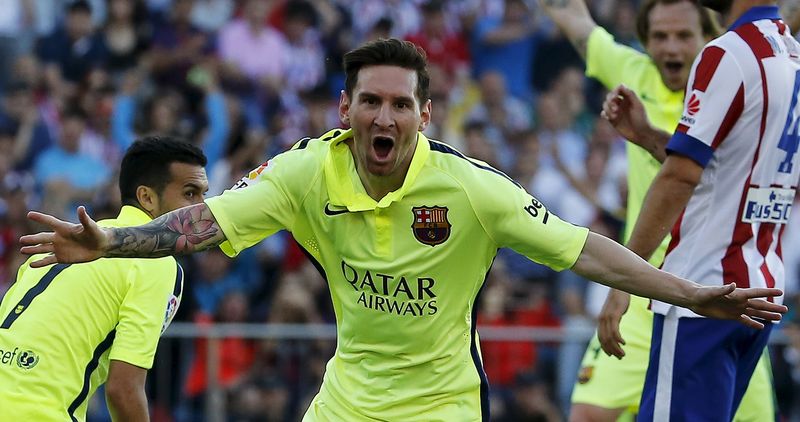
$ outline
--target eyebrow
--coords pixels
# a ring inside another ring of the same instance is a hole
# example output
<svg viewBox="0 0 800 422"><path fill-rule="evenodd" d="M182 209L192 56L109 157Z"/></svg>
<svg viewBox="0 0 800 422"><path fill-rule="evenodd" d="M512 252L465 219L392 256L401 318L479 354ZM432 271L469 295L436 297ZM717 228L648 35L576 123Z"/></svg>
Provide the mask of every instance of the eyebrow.
<svg viewBox="0 0 800 422"><path fill-rule="evenodd" d="M413 102L414 98L408 96L402 95L403 96L398 96L392 97L393 102L394 101ZM369 98L367 99L374 98L380 98L380 96L374 93L368 92L362 92L357 96L360 98Z"/></svg>
<svg viewBox="0 0 800 422"><path fill-rule="evenodd" d="M196 190L204 192L208 190L208 186L206 184L205 189L196 183L188 182L184 184L184 188L192 188Z"/></svg>

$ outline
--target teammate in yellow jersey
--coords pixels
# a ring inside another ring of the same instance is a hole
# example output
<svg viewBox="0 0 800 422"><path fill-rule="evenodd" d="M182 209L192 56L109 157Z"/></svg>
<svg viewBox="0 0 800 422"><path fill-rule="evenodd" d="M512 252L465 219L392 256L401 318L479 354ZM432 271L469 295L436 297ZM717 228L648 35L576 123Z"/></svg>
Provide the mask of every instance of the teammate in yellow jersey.
<svg viewBox="0 0 800 422"><path fill-rule="evenodd" d="M684 92L692 62L706 42L720 34L720 30L709 10L690 0L646 0L641 4L636 23L638 35L647 52L643 53L615 42L610 34L592 19L583 0L540 0L541 5L571 42L587 64L586 74L597 79L610 90L622 83L640 95L653 125L670 132L677 124L683 109ZM646 299L633 296L624 318L621 310L605 306L599 317L598 335L591 340L583 359L572 397L571 419L575 421L616 421L623 413L637 413L648 363L653 319ZM628 194L626 224L624 235L625 243L629 239L648 189L659 168L664 156L653 150L657 158L639 145L629 142L627 146L628 170ZM766 354L760 361L735 420L753 421L775 413L769 363ZM624 360L604 354L601 349L601 340L616 331L617 327L625 341ZM660 267L669 241L667 237L648 262Z"/></svg>
<svg viewBox="0 0 800 422"><path fill-rule="evenodd" d="M781 293L773 289L704 288L657 270L611 240L560 220L510 178L483 162L468 158L445 144L421 135L431 117L425 54L411 43L393 39L372 41L344 55L346 80L339 104L340 120L351 129L333 130L318 139L302 139L290 151L278 155L232 189L203 203L170 213L138 228L99 229L81 207L78 225L33 212L30 217L51 227L55 231L22 237L23 253L53 253L33 265L91 260L104 256L160 256L198 251L219 245L232 255L285 227L292 233L327 279L336 313L338 338L335 356L329 361L322 385L303 418L307 421L464 421L489 420L487 379L483 370L475 324L475 304L498 247L508 247L557 270L569 269L610 286L681 304L704 314L734 319L753 327L763 327L749 316L777 319L786 308L757 298Z"/></svg>
<svg viewBox="0 0 800 422"><path fill-rule="evenodd" d="M114 421L148 421L149 417L144 387L147 370L151 367L159 337L171 320L180 302L184 274L174 258L144 259L123 259L105 258L90 263L31 266L40 256L29 259L20 269L16 281L0 302L0 421L85 421L87 401L101 384L106 383L106 398ZM117 218L98 222L101 227L119 227L143 224L172 210L202 202L207 183L204 167L206 159L202 151L192 145L167 138L145 138L135 143L127 150L121 165L119 184L123 205Z"/></svg>

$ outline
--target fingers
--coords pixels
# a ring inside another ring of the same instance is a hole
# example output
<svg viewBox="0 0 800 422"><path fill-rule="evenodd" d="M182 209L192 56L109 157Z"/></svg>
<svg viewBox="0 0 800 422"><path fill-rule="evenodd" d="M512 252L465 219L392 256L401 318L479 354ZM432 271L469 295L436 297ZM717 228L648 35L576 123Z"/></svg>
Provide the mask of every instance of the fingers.
<svg viewBox="0 0 800 422"><path fill-rule="evenodd" d="M747 303L748 308L751 309L765 311L773 313L778 313L782 314L788 312L788 307L783 305L777 304L761 299L749 299Z"/></svg>
<svg viewBox="0 0 800 422"><path fill-rule="evenodd" d="M54 247L52 243L44 243L30 246L25 246L20 248L20 252L27 255L32 255L44 253L54 253Z"/></svg>
<svg viewBox="0 0 800 422"><path fill-rule="evenodd" d="M79 206L77 210L77 216L78 214L79 221L83 226L87 228L93 226L95 223L93 219L89 216L84 206Z"/></svg>
<svg viewBox="0 0 800 422"><path fill-rule="evenodd" d="M41 213L34 211L29 211L27 215L28 219L41 224L54 228L64 224L70 224L50 215Z"/></svg>
<svg viewBox="0 0 800 422"><path fill-rule="evenodd" d="M31 262L30 265L31 268L38 268L57 263L57 259L56 259L55 255L47 255L41 259L34 261Z"/></svg>
<svg viewBox="0 0 800 422"><path fill-rule="evenodd" d="M625 356L625 353L621 346L625 344L625 342L619 330L619 324L620 318L611 316L601 317L598 327L598 337L601 347L606 354L610 356L612 355L620 359Z"/></svg>
<svg viewBox="0 0 800 422"><path fill-rule="evenodd" d="M782 296L783 294L782 290L773 288L748 288L746 289L739 289L746 298L766 298L771 297Z"/></svg>
<svg viewBox="0 0 800 422"><path fill-rule="evenodd" d="M766 311L755 309L749 308L745 310L745 313L748 317L757 318L768 321L780 321L782 318L782 314L780 313Z"/></svg>
<svg viewBox="0 0 800 422"><path fill-rule="evenodd" d="M20 237L19 241L21 245L25 245L50 244L54 241L55 237L55 233L51 232L42 232L37 234L25 235Z"/></svg>
<svg viewBox="0 0 800 422"><path fill-rule="evenodd" d="M741 315L738 319L739 322L747 326L755 329L759 329L759 330L764 328L764 324L757 321L753 319L746 315Z"/></svg>

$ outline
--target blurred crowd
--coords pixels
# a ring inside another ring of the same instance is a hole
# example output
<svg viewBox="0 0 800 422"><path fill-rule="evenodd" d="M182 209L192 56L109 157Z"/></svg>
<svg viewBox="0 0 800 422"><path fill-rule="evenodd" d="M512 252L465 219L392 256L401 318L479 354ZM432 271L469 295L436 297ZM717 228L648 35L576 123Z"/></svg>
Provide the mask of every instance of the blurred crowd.
<svg viewBox="0 0 800 422"><path fill-rule="evenodd" d="M584 77L581 58L530 0L4 0L0 23L0 296L8 288L21 261L17 237L36 230L25 218L27 209L38 209L73 221L76 204L87 205L94 218L114 217L120 205L115 173L124 150L141 134L171 134L200 145L208 157L209 195L220 194L248 171L306 136L314 137L339 124L336 105L343 85L342 54L365 41L390 36L410 40L426 50L430 63L433 122L425 133L511 175L560 217L618 240L623 225L626 193L625 142L598 114L604 93L600 85ZM208 324L216 322L301 323L335 321L326 285L288 233L279 233L231 260L215 249L182 260L187 276L183 302L176 320ZM223 340L218 380L225 392L231 420L297 420L318 388L325 363L336 345L328 341L255 341L233 338ZM484 326L591 327L604 298L604 289L567 272L555 273L507 250L501 250L481 299L478 322ZM585 345L501 342L483 342L484 362L493 390L493 419L504 421L554 421L562 419ZM205 341L197 340L189 353L159 358L179 379L168 403L154 402L165 420L202 420L208 383ZM800 416L800 300L793 296L794 312L782 326L790 345L772 348L780 408L785 415ZM641 50L634 28L636 0L590 0L591 14L621 42ZM800 224L795 217L784 249L790 293L796 293L800 264Z"/></svg>

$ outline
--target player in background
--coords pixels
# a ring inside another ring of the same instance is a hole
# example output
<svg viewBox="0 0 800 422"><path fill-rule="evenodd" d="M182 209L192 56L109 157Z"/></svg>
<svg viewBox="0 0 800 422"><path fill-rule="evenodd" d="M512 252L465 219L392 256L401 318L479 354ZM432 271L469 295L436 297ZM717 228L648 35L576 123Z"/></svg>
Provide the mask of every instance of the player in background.
<svg viewBox="0 0 800 422"><path fill-rule="evenodd" d="M680 123L672 136L649 125L641 100L623 85L610 92L602 112L623 135L636 140L655 154L667 157L650 190L628 247L642 257L649 257L671 229L672 238L662 269L712 286L733 282L740 286L784 286L781 240L800 176L797 154L799 110L797 104L800 71L799 48L773 2L761 0L724 0L702 3L722 13L729 30L705 46L693 64ZM757 332L712 321L654 300L655 316L650 360L641 405L641 420L730 420L736 410L758 359L767 341L771 327ZM625 310L629 295L613 290L605 305ZM601 346L614 355L621 354L619 332Z"/></svg>
<svg viewBox="0 0 800 422"><path fill-rule="evenodd" d="M586 75L598 79L609 91L622 83L640 96L654 127L671 132L677 124L683 109L684 92L692 63L704 44L721 33L712 13L693 0L647 0L642 3L636 18L637 34L647 54L615 42L612 35L594 21L583 0L540 0L540 5L570 41L587 64ZM647 299L634 296L624 317L619 309L604 307L598 318L598 331L587 347L573 392L570 418L575 421L615 421L624 413L634 414L638 411L649 355L653 316ZM626 223L623 241L628 242L650 184L660 168L664 155L655 156L631 140L626 145L628 165L628 190ZM775 412L768 359L766 353L757 368L736 420L749 421ZM623 359L602 353L600 343L618 330L625 341ZM648 261L656 267L661 265L669 240L667 236Z"/></svg>
<svg viewBox="0 0 800 422"><path fill-rule="evenodd" d="M0 421L26 421L85 420L88 399L103 382L109 409L114 421L149 421L149 413L144 389L147 370L151 367L160 335L170 322L180 303L183 284L183 271L172 256L155 259L127 259L105 258L90 263L49 265L34 268L30 264L43 256L34 256L21 266L15 282L0 302ZM204 154L196 146L168 138L148 137L131 144L121 162L119 185L123 205L117 218L98 222L101 227L119 227L143 224L168 212L185 206L202 203L207 186Z"/></svg>
<svg viewBox="0 0 800 422"><path fill-rule="evenodd" d="M281 229L289 229L327 280L337 318L338 348L328 364L321 388L305 414L304 421L359 420L489 420L488 383L482 365L474 315L479 294L498 248L509 247L558 271L569 268L585 277L623 289L673 302L710 316L732 319L757 329L764 325L752 318L778 319L787 308L758 299L782 293L775 289L698 288L696 284L661 272L613 241L560 220L507 175L422 134L430 121L429 80L424 52L409 42L392 39L373 41L347 53L344 58L346 78L339 105L340 120L351 129L335 129L317 139L305 138L243 179L238 187L200 204L181 209L136 228L98 228L83 208L79 208L80 224L73 224L36 212L28 215L55 230L22 237L23 253L50 253L34 265L92 260L102 256L153 257L192 252L219 246L231 256Z"/></svg>

